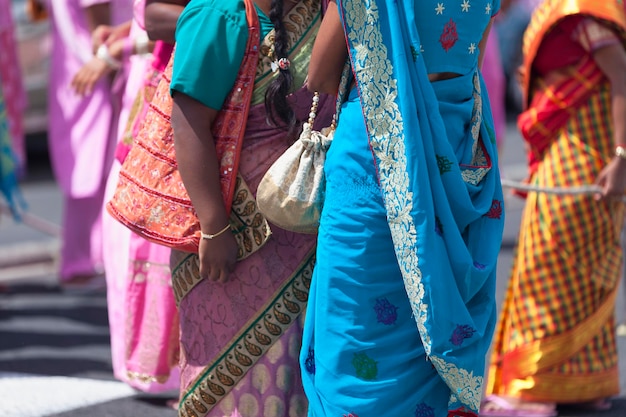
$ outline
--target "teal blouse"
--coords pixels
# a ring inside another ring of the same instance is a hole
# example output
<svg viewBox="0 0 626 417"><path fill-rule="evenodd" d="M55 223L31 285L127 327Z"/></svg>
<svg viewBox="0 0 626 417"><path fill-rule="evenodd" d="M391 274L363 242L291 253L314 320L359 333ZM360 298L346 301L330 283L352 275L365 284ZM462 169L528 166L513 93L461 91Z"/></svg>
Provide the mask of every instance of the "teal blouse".
<svg viewBox="0 0 626 417"><path fill-rule="evenodd" d="M220 110L234 83L242 61L248 36L248 28L244 1L206 0L191 0L178 19L176 33L176 46L170 91L172 95L177 91L186 94L210 108ZM274 28L269 18L257 7L262 39Z"/></svg>

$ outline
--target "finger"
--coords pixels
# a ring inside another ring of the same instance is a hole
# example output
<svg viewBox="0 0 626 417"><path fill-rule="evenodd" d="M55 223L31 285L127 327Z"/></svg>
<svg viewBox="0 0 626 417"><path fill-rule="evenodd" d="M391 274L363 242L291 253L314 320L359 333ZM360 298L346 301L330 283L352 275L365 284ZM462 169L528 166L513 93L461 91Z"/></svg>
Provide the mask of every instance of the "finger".
<svg viewBox="0 0 626 417"><path fill-rule="evenodd" d="M600 189L599 191L594 193L593 196L593 197L595 201L599 201L603 199L605 195L605 187L602 185L598 183L597 185L601 188Z"/></svg>
<svg viewBox="0 0 626 417"><path fill-rule="evenodd" d="M227 282L230 275L230 272L226 269L222 269L220 275L219 282L223 283Z"/></svg>
<svg viewBox="0 0 626 417"><path fill-rule="evenodd" d="M608 182L604 182L601 186L600 198L596 199L599 200L603 200L612 198L613 196L612 188Z"/></svg>
<svg viewBox="0 0 626 417"><path fill-rule="evenodd" d="M86 81L83 88L86 95L90 95L93 90L94 83L93 78Z"/></svg>
<svg viewBox="0 0 626 417"><path fill-rule="evenodd" d="M217 267L213 264L210 269L209 276L209 280L213 282L219 282L221 278L221 268Z"/></svg>
<svg viewBox="0 0 626 417"><path fill-rule="evenodd" d="M85 94L87 87L89 84L90 75L89 74L85 74L87 75L81 79L81 81L80 85L82 93Z"/></svg>
<svg viewBox="0 0 626 417"><path fill-rule="evenodd" d="M91 94L91 92L93 89L99 78L96 74L92 74L92 76L86 81L85 85L85 89L87 93L87 94Z"/></svg>
<svg viewBox="0 0 626 417"><path fill-rule="evenodd" d="M72 87L77 95L82 95L82 82L80 79L76 79L75 82L72 83Z"/></svg>
<svg viewBox="0 0 626 417"><path fill-rule="evenodd" d="M76 86L76 90L78 94L83 95L85 94L85 88L86 80L83 78L81 78L77 84Z"/></svg>
<svg viewBox="0 0 626 417"><path fill-rule="evenodd" d="M74 92L78 94L78 83L75 78L71 83L70 86L70 87Z"/></svg>
<svg viewBox="0 0 626 417"><path fill-rule="evenodd" d="M84 78L85 68L81 68L74 76L71 82L71 85L75 85L81 82L82 79Z"/></svg>
<svg viewBox="0 0 626 417"><path fill-rule="evenodd" d="M206 265L201 264L200 267L200 275L201 279L210 279L210 268Z"/></svg>

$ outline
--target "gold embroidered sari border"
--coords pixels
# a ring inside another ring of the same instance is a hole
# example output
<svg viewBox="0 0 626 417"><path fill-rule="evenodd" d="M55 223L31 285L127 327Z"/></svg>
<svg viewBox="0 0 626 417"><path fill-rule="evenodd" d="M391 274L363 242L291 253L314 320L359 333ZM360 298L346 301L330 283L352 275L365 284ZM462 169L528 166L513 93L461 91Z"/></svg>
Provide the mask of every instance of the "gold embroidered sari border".
<svg viewBox="0 0 626 417"><path fill-rule="evenodd" d="M223 397L227 395L254 365L271 347L300 315L306 307L315 259L315 247L304 258L304 260L289 279L277 291L275 296L253 317L221 352L213 364L207 367L184 394L181 400L179 410L179 417L201 417L206 415Z"/></svg>
<svg viewBox="0 0 626 417"><path fill-rule="evenodd" d="M202 281L202 277L200 276L198 263L195 261L194 256L197 257L197 254L188 254L172 271L172 287L174 294L176 305L179 306L180 302L196 285Z"/></svg>

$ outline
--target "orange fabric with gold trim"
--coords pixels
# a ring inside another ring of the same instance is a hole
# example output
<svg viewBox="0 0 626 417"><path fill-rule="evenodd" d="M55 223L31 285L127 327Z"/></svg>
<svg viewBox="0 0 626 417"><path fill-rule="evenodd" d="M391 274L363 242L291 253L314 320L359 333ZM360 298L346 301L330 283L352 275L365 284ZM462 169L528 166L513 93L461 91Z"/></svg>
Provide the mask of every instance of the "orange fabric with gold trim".
<svg viewBox="0 0 626 417"><path fill-rule="evenodd" d="M173 135L170 119L173 102L169 91L173 60L173 56L164 73L135 142L122 166L116 192L106 207L110 214L124 225L147 240L179 250L194 253L198 250L201 232L198 219L179 173L175 155ZM221 189L226 209L230 213L235 188L240 154L253 91L259 52L260 33L257 15L252 0L246 0L246 9L249 33L246 50L236 81L212 127L212 131L220 166Z"/></svg>

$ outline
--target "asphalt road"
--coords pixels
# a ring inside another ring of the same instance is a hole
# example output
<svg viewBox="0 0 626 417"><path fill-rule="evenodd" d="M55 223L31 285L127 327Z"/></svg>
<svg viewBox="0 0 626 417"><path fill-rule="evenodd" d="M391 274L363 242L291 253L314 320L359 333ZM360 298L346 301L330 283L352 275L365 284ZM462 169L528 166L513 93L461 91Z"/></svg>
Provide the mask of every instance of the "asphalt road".
<svg viewBox="0 0 626 417"><path fill-rule="evenodd" d="M29 204L30 217L25 218L23 224L16 224L5 217L0 220L0 417L84 417L173 417L177 414L165 404L176 394L148 395L136 392L121 382L115 381L112 375L106 307L106 295L103 290L87 292L63 292L57 284L56 272L59 243L58 236L62 205L59 191L51 175L45 152L45 146L36 146L30 156L31 164L28 177L23 184L24 197ZM511 197L506 202L506 223L498 271L498 301L503 297L523 204L522 200ZM521 141L511 125L501 160L503 177L520 180L524 175L523 152ZM573 409L559 410L562 417L587 416L626 417L626 336L618 339L620 354L620 372L622 376L622 392L611 411L596 413ZM621 296L617 308L618 319L625 319L626 306Z"/></svg>

